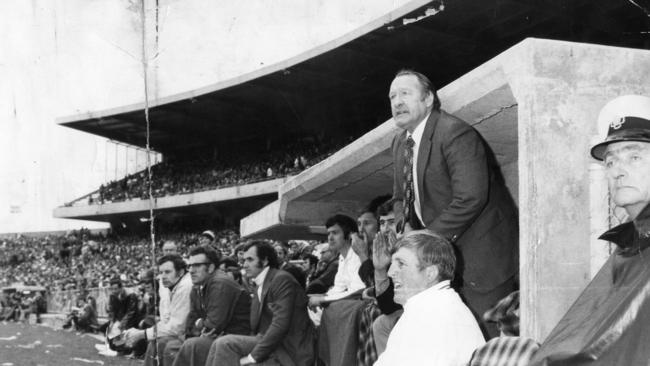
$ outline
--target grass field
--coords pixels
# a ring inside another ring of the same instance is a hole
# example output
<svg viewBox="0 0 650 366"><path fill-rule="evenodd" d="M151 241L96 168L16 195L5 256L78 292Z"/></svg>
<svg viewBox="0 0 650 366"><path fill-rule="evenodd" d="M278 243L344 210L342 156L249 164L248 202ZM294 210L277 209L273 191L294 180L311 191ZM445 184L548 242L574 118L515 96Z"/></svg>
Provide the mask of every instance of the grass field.
<svg viewBox="0 0 650 366"><path fill-rule="evenodd" d="M95 365L114 366L143 366L143 361L128 359L124 357L108 357L99 355L94 345L102 342L90 336L61 330L55 330L51 328L38 325L26 325L21 323L3 322L0 325L0 366L91 366Z"/></svg>

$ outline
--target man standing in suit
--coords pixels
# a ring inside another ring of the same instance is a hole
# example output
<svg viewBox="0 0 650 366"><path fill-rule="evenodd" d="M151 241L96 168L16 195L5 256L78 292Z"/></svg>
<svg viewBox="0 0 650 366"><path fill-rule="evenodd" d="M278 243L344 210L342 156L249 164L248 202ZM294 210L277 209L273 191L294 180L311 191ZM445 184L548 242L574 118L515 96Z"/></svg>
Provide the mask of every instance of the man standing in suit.
<svg viewBox="0 0 650 366"><path fill-rule="evenodd" d="M275 251L271 245L261 241L255 241L245 246L244 267L247 277L253 279L256 285L253 296L250 318L253 335L249 336L235 335L228 335L218 338L212 345L206 364L208 366L232 366L253 364L297 366L312 366L314 345L313 340L314 330L307 312L307 298L303 289L291 274L277 269L278 261Z"/></svg>
<svg viewBox="0 0 650 366"><path fill-rule="evenodd" d="M463 121L441 110L436 92L428 78L422 74L411 70L403 70L398 72L390 87L389 97L394 121L403 131L396 136L392 145L395 171L394 178L394 198L401 202L395 210L402 230L427 228L443 236L455 245L460 254L457 286L478 318L499 300L515 289L518 270L518 223L516 209L507 188L495 175L495 170L489 160L485 144L477 131ZM491 336L498 335L495 327L487 327L483 324Z"/></svg>

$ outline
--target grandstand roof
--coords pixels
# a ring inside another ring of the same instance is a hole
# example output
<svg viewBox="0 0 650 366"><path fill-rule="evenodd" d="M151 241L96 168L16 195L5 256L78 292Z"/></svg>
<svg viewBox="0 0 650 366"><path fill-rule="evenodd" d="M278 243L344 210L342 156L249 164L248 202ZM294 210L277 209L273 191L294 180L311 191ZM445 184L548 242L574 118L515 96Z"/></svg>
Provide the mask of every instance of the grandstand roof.
<svg viewBox="0 0 650 366"><path fill-rule="evenodd" d="M641 10L628 2L604 0L548 1L524 0L494 1L459 0L444 3L444 11L427 17L427 9L436 9L441 2L433 1L414 10L404 7L339 39L317 47L293 58L239 77L185 93L158 99L152 103L150 111L152 148L163 153L184 148L193 148L223 143L240 143L253 139L271 139L284 135L289 131L298 134L338 128L342 133L366 132L391 117L386 99L387 87L397 69L410 66L427 74L437 86L445 85L527 37L536 37L632 47L643 47L648 44L647 28L648 18ZM145 146L146 139L143 102L108 110L97 111L57 119L62 125L137 146Z"/></svg>

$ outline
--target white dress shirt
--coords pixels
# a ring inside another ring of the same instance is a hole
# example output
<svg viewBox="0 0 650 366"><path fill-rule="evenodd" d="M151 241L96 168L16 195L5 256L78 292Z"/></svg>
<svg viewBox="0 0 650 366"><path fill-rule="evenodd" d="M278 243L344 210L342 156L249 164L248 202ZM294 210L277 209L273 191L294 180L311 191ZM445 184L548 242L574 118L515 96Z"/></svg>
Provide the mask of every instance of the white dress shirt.
<svg viewBox="0 0 650 366"><path fill-rule="evenodd" d="M262 286L267 275L269 271L269 267L267 265L253 280L254 282L257 286L257 293L258 299L261 304Z"/></svg>
<svg viewBox="0 0 650 366"><path fill-rule="evenodd" d="M419 148L422 138L425 127L430 114L427 115L418 125L414 130L413 133L407 132L407 136L411 136L414 141L413 152L413 161L412 172L414 188L414 209L417 216L421 224L424 226L422 217L422 213L419 194L419 189L417 175L417 167Z"/></svg>
<svg viewBox="0 0 650 366"><path fill-rule="evenodd" d="M189 273L186 273L178 282L171 291L166 291L169 295L166 299L161 296L160 307L160 319L157 325L157 337L174 336L179 336L183 334L185 330L185 325L187 317L190 311L190 295L193 285ZM152 340L154 336L152 327L145 329L147 339Z"/></svg>
<svg viewBox="0 0 650 366"><path fill-rule="evenodd" d="M261 306L262 287L265 279L269 271L270 267L266 266L253 280L257 287L257 296ZM253 363L253 364L257 362L252 356L251 354L250 354L245 357L247 358L249 363Z"/></svg>
<svg viewBox="0 0 650 366"><path fill-rule="evenodd" d="M365 285L359 276L358 272L361 265L360 259L350 247L345 257L341 252L339 259L339 264L337 272L335 276L333 287L329 289L329 290L323 300L331 301L340 299L348 296L357 291L365 288Z"/></svg>
<svg viewBox="0 0 650 366"><path fill-rule="evenodd" d="M443 281L414 296L406 302L403 314L389 335L385 352L381 354L374 366L412 365L463 366L469 363L474 350L486 342L473 315L454 290L449 287L450 281Z"/></svg>

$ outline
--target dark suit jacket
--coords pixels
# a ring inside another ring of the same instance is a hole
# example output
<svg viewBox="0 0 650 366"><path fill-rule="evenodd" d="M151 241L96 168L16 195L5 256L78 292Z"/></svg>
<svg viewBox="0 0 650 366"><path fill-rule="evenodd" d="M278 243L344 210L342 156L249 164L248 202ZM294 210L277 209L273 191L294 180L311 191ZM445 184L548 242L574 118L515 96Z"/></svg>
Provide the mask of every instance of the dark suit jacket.
<svg viewBox="0 0 650 366"><path fill-rule="evenodd" d="M306 286L306 275L304 271L299 267L288 262L284 262L281 266L280 269L285 271L291 274L297 281L301 286L304 289Z"/></svg>
<svg viewBox="0 0 650 366"><path fill-rule="evenodd" d="M483 141L476 130L463 121L443 111L439 112L433 111L427 121L417 155L417 180L423 223L428 228L450 239L459 249L461 256L460 263L463 285L480 292L488 291L503 283L518 272L518 223L516 209L507 189L503 183L497 180ZM392 144L395 171L394 178L394 197L403 201L403 159L406 130L396 136Z"/></svg>
<svg viewBox="0 0 650 366"><path fill-rule="evenodd" d="M196 320L200 318L204 319L203 326L209 330L214 329L217 336L222 333L246 335L250 333L249 320L251 305L250 295L235 281L223 272L217 271L207 280L202 289L198 286L193 286L190 296L190 310L186 322L186 336L198 336L201 330L195 327Z"/></svg>
<svg viewBox="0 0 650 366"><path fill-rule="evenodd" d="M256 293L253 294L253 300L251 310L251 328L254 334L260 335L261 339L251 352L251 356L258 362L264 361L274 352L283 366L313 366L314 354L314 330L307 312L307 298L304 291L292 275L284 271L271 268L267 274L262 287L261 304Z"/></svg>
<svg viewBox="0 0 650 366"><path fill-rule="evenodd" d="M123 330L137 327L143 315L138 310L139 300L136 294L133 293L129 294L123 292L116 296L111 294L109 298L109 304L108 308L109 318L112 321L120 321L120 329Z"/></svg>
<svg viewBox="0 0 650 366"><path fill-rule="evenodd" d="M335 276L338 270L338 255L332 258L327 264L324 270L317 274L317 277L308 283L307 290L306 289L307 294L321 294L327 292L334 284Z"/></svg>

